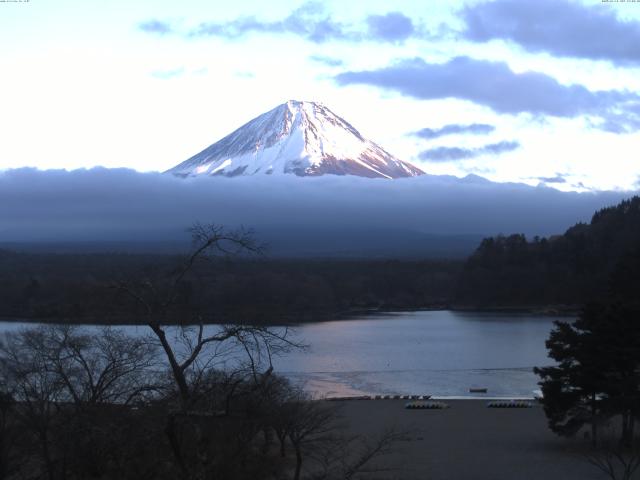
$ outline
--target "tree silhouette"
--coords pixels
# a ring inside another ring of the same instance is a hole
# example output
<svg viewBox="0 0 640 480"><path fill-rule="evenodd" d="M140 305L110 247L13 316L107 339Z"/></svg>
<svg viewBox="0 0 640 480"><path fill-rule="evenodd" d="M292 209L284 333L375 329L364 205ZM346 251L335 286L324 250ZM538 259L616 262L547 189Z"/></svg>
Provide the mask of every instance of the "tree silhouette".
<svg viewBox="0 0 640 480"><path fill-rule="evenodd" d="M533 369L542 378L540 383L543 393L543 404L551 430L563 436L572 436L586 424L590 424L592 440L596 443L597 433L597 424L601 422L605 414L603 410L602 399L605 394L606 381L604 377L606 369L604 363L608 360L602 356L601 345L595 323L601 318L602 310L601 305L591 304L582 311L579 319L572 323L555 322L555 327L546 343L550 357L558 362L557 366Z"/></svg>
<svg viewBox="0 0 640 480"><path fill-rule="evenodd" d="M585 424L591 424L593 441L596 442L596 425L606 419L618 415L621 420L621 442L629 447L633 443L635 420L640 413L640 304L637 295L640 284L640 254L635 250L622 258L611 275L610 287L606 301L588 304L582 311L578 319L572 323L557 322L546 343L550 357L558 362L557 366L534 369L541 378L544 406L551 430L562 435L573 435Z"/></svg>

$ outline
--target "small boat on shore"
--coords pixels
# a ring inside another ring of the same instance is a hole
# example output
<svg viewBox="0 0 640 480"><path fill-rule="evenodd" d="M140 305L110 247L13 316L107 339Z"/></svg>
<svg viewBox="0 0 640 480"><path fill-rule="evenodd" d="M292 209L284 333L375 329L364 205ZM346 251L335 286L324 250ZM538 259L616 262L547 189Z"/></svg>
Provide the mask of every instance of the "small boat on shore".
<svg viewBox="0 0 640 480"><path fill-rule="evenodd" d="M473 388L469 388L469 392L472 393L487 393L488 388L478 387L471 387Z"/></svg>

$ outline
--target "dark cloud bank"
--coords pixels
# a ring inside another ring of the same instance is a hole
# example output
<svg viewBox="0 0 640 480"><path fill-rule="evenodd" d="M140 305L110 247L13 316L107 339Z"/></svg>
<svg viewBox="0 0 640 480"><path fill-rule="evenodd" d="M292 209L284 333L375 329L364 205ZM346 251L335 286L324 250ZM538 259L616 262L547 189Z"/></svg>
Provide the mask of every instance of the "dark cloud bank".
<svg viewBox="0 0 640 480"><path fill-rule="evenodd" d="M320 3L308 3L297 9L283 19L272 21L268 21L251 16L241 17L225 22L204 22L187 34L192 37L220 37L228 39L236 39L252 33L287 34L295 35L315 43L323 43L329 41L348 41L355 42L368 40L395 43L403 41L416 33L412 20L408 17L398 12L392 12L382 15L370 15L366 17L364 29L336 21L326 12Z"/></svg>
<svg viewBox="0 0 640 480"><path fill-rule="evenodd" d="M494 62L461 56L444 63L429 63L419 58L405 59L387 67L368 71L349 71L338 74L335 78L339 85L366 84L396 91L404 95L420 99L435 99L456 98L473 102L490 108L498 113L514 114L525 113L563 117L575 117L581 115L590 115L600 118L604 129L608 129L608 122L616 123L616 128L633 130L637 128L640 116L637 111L640 104L640 96L633 92L613 90L601 91L592 91L581 85L563 85L552 77L538 72L515 73L505 62Z"/></svg>
<svg viewBox="0 0 640 480"><path fill-rule="evenodd" d="M139 29L144 32L159 35L165 35L173 33L173 29L170 23L158 20L153 19L140 23L138 26Z"/></svg>
<svg viewBox="0 0 640 480"><path fill-rule="evenodd" d="M399 43L413 36L422 35L411 19L400 12L390 12L380 15L369 15L364 18L363 25L353 25L340 22L334 19L320 2L307 2L282 19L268 20L252 16L243 16L227 21L204 21L185 35L192 38L203 37L216 37L234 40L253 34L294 35L315 43L322 43L330 41L347 41L351 42L372 41ZM154 19L139 23L138 28L145 33L164 35L178 32L170 22Z"/></svg>
<svg viewBox="0 0 640 480"><path fill-rule="evenodd" d="M468 253L482 235L517 232L545 235L561 232L578 221L588 221L595 210L629 196L622 193L562 193L553 189L512 184L497 184L472 176L461 180L450 177L427 176L393 181L331 176L315 178L284 177L202 178L184 180L157 173L141 174L128 169L98 169L67 171L10 170L0 174L0 235L3 242L98 242L131 241L145 246L167 241L185 241L185 229L197 221L254 227L259 239L270 243L274 255L329 255L346 253L352 255L427 255L435 252L454 253L456 244L459 252ZM449 244L450 250L442 249L443 244Z"/></svg>
<svg viewBox="0 0 640 480"><path fill-rule="evenodd" d="M619 5L598 1L586 6L574 0L537 0L533 1L511 0L498 0L490 2L485 2L464 8L462 14L466 27L463 34L467 39L476 42L483 42L495 39L500 39L514 42L531 51L544 51L554 55L599 60L607 60L620 64L636 64L640 62L640 22L620 20L616 15Z"/></svg>
<svg viewBox="0 0 640 480"><path fill-rule="evenodd" d="M549 183L562 184L567 183L567 181L565 177L561 174L557 174L553 177L535 177L539 180L544 183Z"/></svg>
<svg viewBox="0 0 640 480"><path fill-rule="evenodd" d="M427 150L420 153L419 157L423 160L435 162L443 162L469 159L484 155L497 155L518 149L520 146L519 142L513 141L502 141L497 143L487 144L481 147L473 148L449 147L438 147Z"/></svg>
<svg viewBox="0 0 640 480"><path fill-rule="evenodd" d="M473 123L475 124L448 124L438 128L424 128L411 134L414 136L425 139L433 139L448 135L461 134L488 134L494 131L495 127L493 125Z"/></svg>
<svg viewBox="0 0 640 480"><path fill-rule="evenodd" d="M592 60L604 60L623 65L632 65L640 63L640 22L622 20L617 15L616 2L595 2L590 5L574 0L494 0L476 3L466 6L458 12L464 23L461 36L470 42L480 43L498 39L514 43L532 52L546 52L555 56L581 58ZM187 34L192 37L217 37L236 39L252 33L291 34L313 42L320 43L331 40L350 41L373 40L398 43L411 38L434 38L418 27L413 19L397 11L364 17L362 26L349 25L336 21L326 10L321 2L308 2L281 19L267 20L252 16L244 16L226 21L211 21L202 23ZM138 24L139 29L146 33L164 35L178 32L170 22L153 19Z"/></svg>

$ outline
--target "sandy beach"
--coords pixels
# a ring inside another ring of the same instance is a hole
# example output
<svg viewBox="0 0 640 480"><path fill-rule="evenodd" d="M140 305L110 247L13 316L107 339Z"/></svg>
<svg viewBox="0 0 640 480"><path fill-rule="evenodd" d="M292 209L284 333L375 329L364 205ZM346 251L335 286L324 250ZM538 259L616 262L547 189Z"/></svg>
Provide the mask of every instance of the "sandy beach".
<svg viewBox="0 0 640 480"><path fill-rule="evenodd" d="M443 410L409 410L404 408L406 400L351 400L338 402L349 433L373 436L390 426L409 433L406 439L397 443L394 453L381 460L385 467L392 467L394 471L376 474L370 478L390 479L471 480L487 479L496 480L596 480L607 478L585 460L584 453L589 451L588 441L559 438L548 429L543 409L537 404L527 409L488 409L486 400L445 400L450 408Z"/></svg>

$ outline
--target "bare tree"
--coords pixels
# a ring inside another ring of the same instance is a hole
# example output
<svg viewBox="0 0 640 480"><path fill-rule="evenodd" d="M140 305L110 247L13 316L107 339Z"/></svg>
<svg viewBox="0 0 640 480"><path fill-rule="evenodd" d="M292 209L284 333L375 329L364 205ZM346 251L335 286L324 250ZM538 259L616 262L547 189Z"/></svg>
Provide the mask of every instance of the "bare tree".
<svg viewBox="0 0 640 480"><path fill-rule="evenodd" d="M302 394L299 399L291 403L287 413L289 418L288 436L294 449L296 461L295 467L294 480L300 480L304 453L320 448L321 444L336 443L336 422L337 414L334 406L324 403L314 402Z"/></svg>
<svg viewBox="0 0 640 480"><path fill-rule="evenodd" d="M229 231L221 226L196 224L191 230L193 245L192 252L185 259L183 263L162 278L147 277L116 282L114 287L132 299L136 305L142 308L146 323L158 340L165 355L179 395L181 409L185 412L192 408L194 390L203 372L219 363L227 363L238 351L244 354L242 360L233 367L237 369L248 369L255 383L272 372L272 357L300 345L291 340L288 328L272 328L262 325L225 324L212 328L205 328L201 315L192 312L178 322L172 314L181 299L189 279L193 279L199 263L212 257L221 256L237 256L243 254L259 254L263 248L256 244L251 231L243 230ZM173 342L169 339L170 329L179 322L178 331Z"/></svg>
<svg viewBox="0 0 640 480"><path fill-rule="evenodd" d="M66 399L63 383L60 378L50 367L46 353L42 347L47 338L45 328L27 329L6 336L0 347L3 377L20 406L15 411L15 417L22 426L32 434L43 468L49 480L53 480L56 476L54 445L52 434L61 402Z"/></svg>
<svg viewBox="0 0 640 480"><path fill-rule="evenodd" d="M89 334L76 327L67 325L46 326L46 335L39 347L45 356L50 369L61 379L70 400L78 407L105 403L110 404L129 404L141 395L157 388L151 381L156 359L156 346L143 337L131 337L116 329L103 327L98 335Z"/></svg>
<svg viewBox="0 0 640 480"><path fill-rule="evenodd" d="M349 480L363 477L367 479L370 474L394 471L395 468L380 465L377 460L394 452L394 447L397 442L406 438L408 432L400 432L390 427L371 439L367 438L361 435L347 436L340 436L331 442L326 444L324 449L314 454L314 458L321 464L322 469L308 477L313 480Z"/></svg>
<svg viewBox="0 0 640 480"><path fill-rule="evenodd" d="M243 229L231 231L217 225L196 225L191 229L193 244L192 252L175 268L161 275L144 275L119 281L114 284L115 289L133 302L156 338L166 359L176 392L178 409L168 412L165 433L175 459L185 478L211 476L214 471L220 472L225 459L239 458L260 430L258 420L246 416L236 423L234 441L214 440L224 431L230 420L215 419L216 413L220 411L220 396L210 394L221 387L214 382L221 379L226 387L223 412L228 416L233 398L243 395L248 398L256 398L273 372L272 358L294 348L303 347L292 339L288 328L251 324L205 324L203 312L189 302L189 294L200 286L199 268L202 263L213 258L261 253L262 248L255 243L251 232ZM217 369L221 374L210 374Z"/></svg>
<svg viewBox="0 0 640 480"><path fill-rule="evenodd" d="M119 417L124 415L123 408L155 387L150 382L153 378L154 347L144 339L128 337L119 331L107 328L94 335L85 334L79 327L53 325L26 329L6 335L0 347L0 360L3 378L16 401L13 411L15 420L31 434L39 448L39 456L49 479L64 474L71 451L81 445L85 457L91 449L96 438L108 438L115 417L111 413L114 407L120 409ZM82 460L81 454L70 460Z"/></svg>
<svg viewBox="0 0 640 480"><path fill-rule="evenodd" d="M280 456L286 457L285 443L290 441L295 457L293 480L304 478L316 480L348 480L358 478L359 475L385 471L385 468L375 464L376 459L392 452L392 448L395 443L406 436L406 432L398 432L393 429L386 430L372 440L359 435L346 435L340 415L340 408L337 404L319 400L314 400L302 390L285 383L279 398L281 402L277 413L272 419L272 426L280 442Z"/></svg>
<svg viewBox="0 0 640 480"><path fill-rule="evenodd" d="M154 388L149 381L152 377L156 356L156 347L145 338L131 337L114 328L102 328L98 334L90 334L77 327L69 325L50 325L8 334L0 350L6 366L12 373L12 378L17 382L17 388L24 392L24 385L19 383L28 379L29 373L50 378L56 390L55 401L71 403L78 407L103 403L128 404L138 396Z"/></svg>
<svg viewBox="0 0 640 480"><path fill-rule="evenodd" d="M19 469L19 462L16 457L16 449L18 441L20 437L20 432L15 421L15 401L11 392L6 391L3 385L0 385L0 480L11 478Z"/></svg>
<svg viewBox="0 0 640 480"><path fill-rule="evenodd" d="M640 447L633 437L630 443L616 439L614 430L609 426L608 430L602 431L598 442L585 457L588 462L603 473L612 480L631 480L640 466Z"/></svg>

